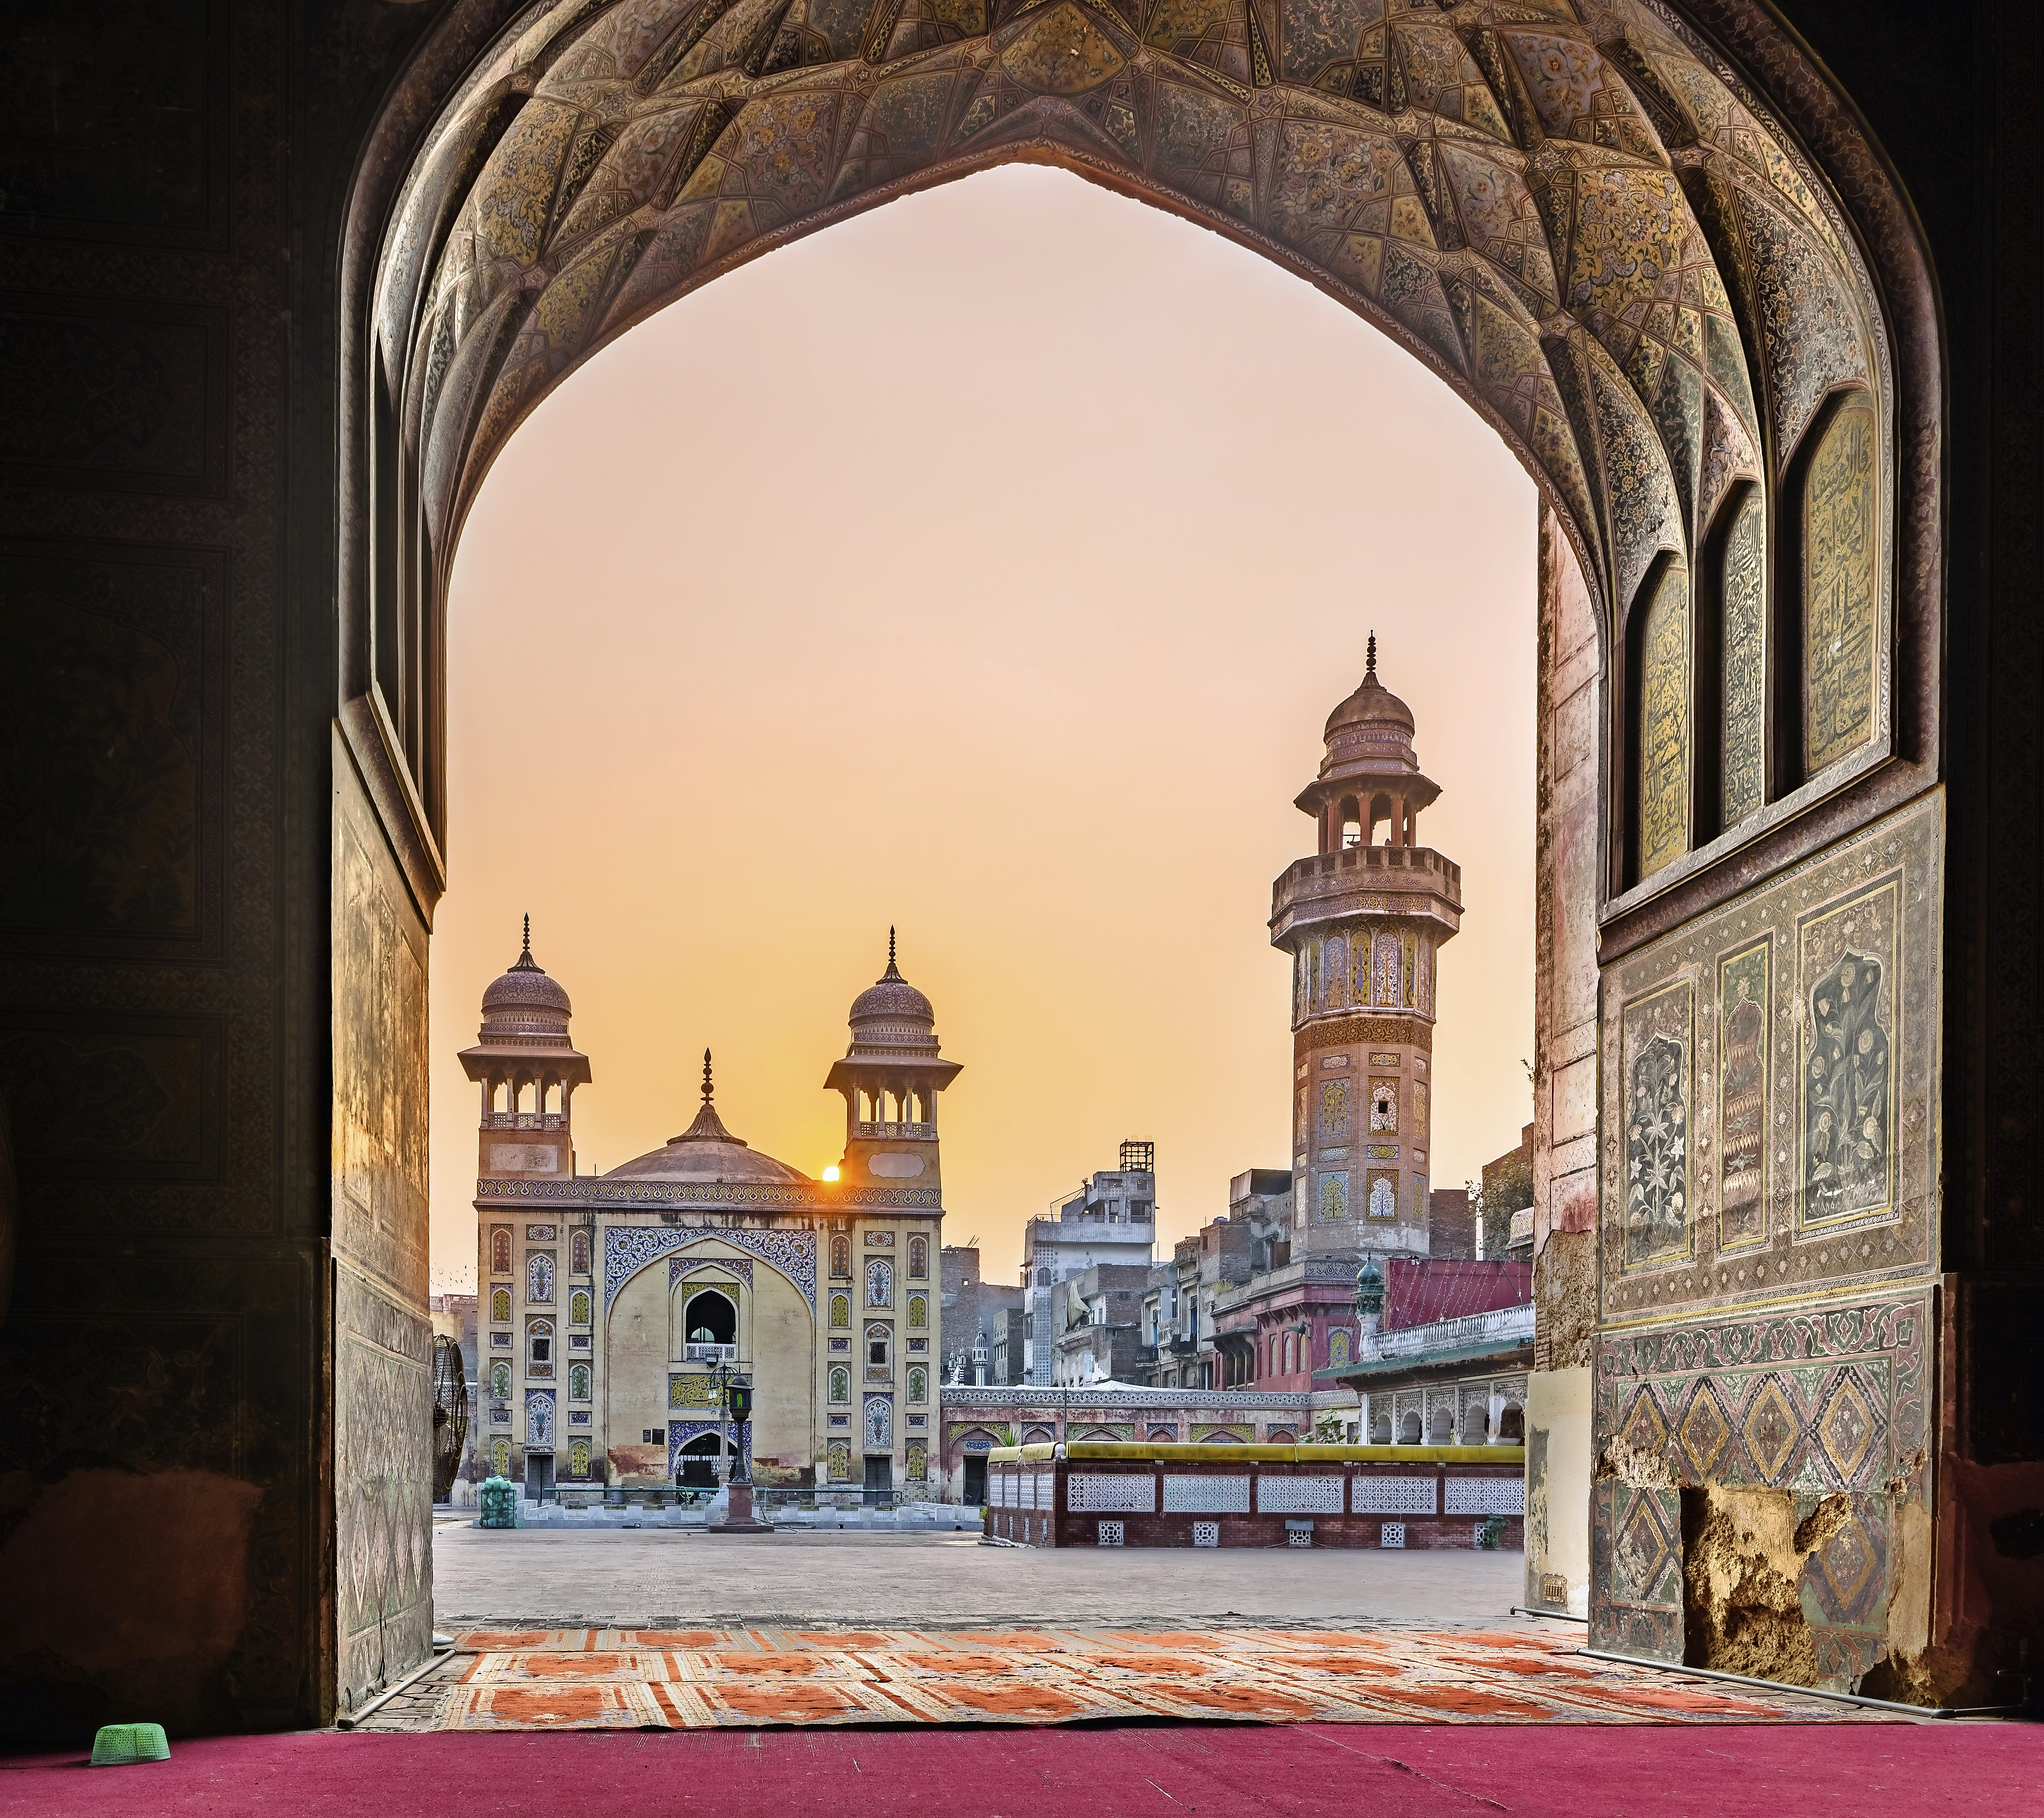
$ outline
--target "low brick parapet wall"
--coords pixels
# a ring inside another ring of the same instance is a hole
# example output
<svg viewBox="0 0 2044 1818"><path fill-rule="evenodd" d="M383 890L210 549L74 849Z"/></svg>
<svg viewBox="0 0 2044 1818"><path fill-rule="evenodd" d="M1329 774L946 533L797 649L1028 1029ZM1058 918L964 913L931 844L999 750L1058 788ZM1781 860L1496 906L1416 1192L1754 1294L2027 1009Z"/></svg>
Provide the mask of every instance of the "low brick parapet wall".
<svg viewBox="0 0 2044 1818"><path fill-rule="evenodd" d="M1320 1445L1151 1445L1079 1443L1001 1448L989 1454L986 1531L993 1538L1030 1546L1247 1547L1297 1546L1470 1549L1480 1544L1488 1524L1495 1544L1515 1550L1523 1545L1523 1453L1518 1447L1347 1447Z"/></svg>

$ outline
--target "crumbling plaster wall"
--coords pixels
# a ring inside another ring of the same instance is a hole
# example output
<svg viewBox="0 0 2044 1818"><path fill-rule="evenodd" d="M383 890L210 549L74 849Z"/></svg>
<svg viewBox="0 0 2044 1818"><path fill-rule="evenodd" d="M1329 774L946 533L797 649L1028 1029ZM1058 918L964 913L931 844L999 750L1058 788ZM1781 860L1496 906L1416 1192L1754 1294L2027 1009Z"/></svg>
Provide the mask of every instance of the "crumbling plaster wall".
<svg viewBox="0 0 2044 1818"><path fill-rule="evenodd" d="M1543 508L1539 536L1534 1211L1535 1374L1529 1385L1526 1601L1582 1615L1588 1601L1591 1360L1596 1315L1597 963L1596 928L1603 661L1596 606L1553 511Z"/></svg>

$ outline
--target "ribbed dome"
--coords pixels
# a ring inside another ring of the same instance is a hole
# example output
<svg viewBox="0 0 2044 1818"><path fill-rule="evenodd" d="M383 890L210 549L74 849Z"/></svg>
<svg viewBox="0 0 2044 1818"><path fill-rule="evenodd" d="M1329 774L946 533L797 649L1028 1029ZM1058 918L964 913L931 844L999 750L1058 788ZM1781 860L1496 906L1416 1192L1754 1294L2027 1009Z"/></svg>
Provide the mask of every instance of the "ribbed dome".
<svg viewBox="0 0 2044 1818"><path fill-rule="evenodd" d="M861 993L855 1001L849 1015L852 1054L937 1055L939 1047L934 1032L934 1009L926 996L902 978L895 959L893 934L890 929L889 957L886 970L875 984Z"/></svg>
<svg viewBox="0 0 2044 1818"><path fill-rule="evenodd" d="M482 1004L486 1017L494 1011L541 1009L553 1010L564 1018L572 1014L571 1002L563 987L544 971L527 952L486 990Z"/></svg>
<svg viewBox="0 0 2044 1818"><path fill-rule="evenodd" d="M1379 683L1373 668L1355 690L1335 707L1326 723L1326 736L1331 740L1340 728L1366 725L1401 727L1408 739L1415 729L1415 720L1407 704Z"/></svg>
<svg viewBox="0 0 2044 1818"><path fill-rule="evenodd" d="M751 1150L740 1141L680 1138L659 1149L605 1171L603 1178L692 1182L701 1184L781 1184L803 1182L807 1178L795 1168Z"/></svg>
<svg viewBox="0 0 2044 1818"><path fill-rule="evenodd" d="M705 1050L701 1106L690 1128L660 1148L610 1170L605 1177L706 1184L778 1184L804 1182L808 1178L794 1168L752 1150L727 1130L714 1106L710 1052Z"/></svg>
<svg viewBox="0 0 2044 1818"><path fill-rule="evenodd" d="M1357 689L1335 707L1325 724L1324 736L1327 751L1323 769L1364 767L1417 771L1417 759L1413 744L1415 719L1406 703L1383 686L1377 678L1374 634L1370 637L1366 675Z"/></svg>
<svg viewBox="0 0 2044 1818"><path fill-rule="evenodd" d="M525 944L511 967L486 990L482 1001L482 1019L478 1040L486 1044L528 1044L536 1041L566 1044L572 1005L565 989L542 970L530 954L529 917L526 918Z"/></svg>

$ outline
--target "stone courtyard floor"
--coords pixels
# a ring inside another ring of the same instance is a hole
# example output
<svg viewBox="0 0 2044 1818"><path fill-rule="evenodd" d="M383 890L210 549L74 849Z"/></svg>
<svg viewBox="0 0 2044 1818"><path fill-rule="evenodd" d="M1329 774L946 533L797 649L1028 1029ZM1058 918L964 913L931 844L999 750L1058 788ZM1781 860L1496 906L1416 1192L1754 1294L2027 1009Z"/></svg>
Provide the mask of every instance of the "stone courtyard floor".
<svg viewBox="0 0 2044 1818"><path fill-rule="evenodd" d="M453 1644L429 1669L355 1722L362 1732L622 1731L1239 1722L1256 1724L1850 1724L1881 1720L1871 1712L1787 1692L1712 1683L1583 1655L1581 1627L1510 1614L1521 1592L1522 1554L1475 1551L1030 1549L984 1544L974 1535L852 1531L736 1537L687 1530L486 1532L449 1522L434 1535L437 1624Z"/></svg>
<svg viewBox="0 0 2044 1818"><path fill-rule="evenodd" d="M1511 1551L1029 1549L982 1545L974 1535L841 1533L735 1536L678 1532L486 1531L449 1524L434 1536L436 1624L444 1630L497 1627L630 1628L740 1624L910 1627L1017 1623L1177 1624L1202 1620L1373 1621L1449 1627L1500 1622L1523 1596L1523 1554ZM1570 1634L1576 1625L1542 1624Z"/></svg>

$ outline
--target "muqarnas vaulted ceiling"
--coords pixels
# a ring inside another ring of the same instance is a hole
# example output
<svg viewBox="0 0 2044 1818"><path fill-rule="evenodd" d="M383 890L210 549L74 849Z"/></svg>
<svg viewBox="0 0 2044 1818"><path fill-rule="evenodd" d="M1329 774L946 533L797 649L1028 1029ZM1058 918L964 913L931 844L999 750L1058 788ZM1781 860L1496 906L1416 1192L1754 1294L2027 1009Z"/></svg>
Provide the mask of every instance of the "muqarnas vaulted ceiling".
<svg viewBox="0 0 2044 1818"><path fill-rule="evenodd" d="M1864 268L1835 205L1753 95L1680 23L1642 4L1432 4L1380 0L567 0L534 10L474 75L420 160L386 245L378 307L383 405L402 436L432 548L443 550L489 463L517 423L568 368L634 322L747 256L893 194L1003 160L1048 160L1214 226L1303 271L1397 336L1489 416L1562 514L1616 625L1663 551L1691 565L1718 509L1744 482L1770 489L1831 393L1861 386L1885 422L1885 344ZM1233 382L1257 383L1253 351L1244 349Z"/></svg>

